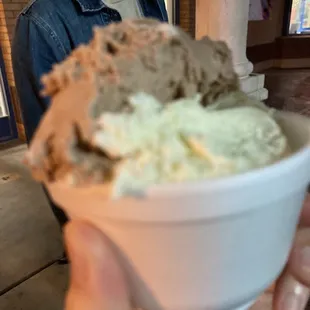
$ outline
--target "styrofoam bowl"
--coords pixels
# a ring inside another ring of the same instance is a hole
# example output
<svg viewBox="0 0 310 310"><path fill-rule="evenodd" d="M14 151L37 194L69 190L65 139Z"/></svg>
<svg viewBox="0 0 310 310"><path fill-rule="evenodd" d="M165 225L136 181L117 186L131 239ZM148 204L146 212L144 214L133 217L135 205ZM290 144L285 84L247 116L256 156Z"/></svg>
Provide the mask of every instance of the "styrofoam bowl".
<svg viewBox="0 0 310 310"><path fill-rule="evenodd" d="M82 188L73 188L61 183L47 184L52 197L67 213L73 219L80 219L90 222L101 230L109 237L127 276L135 305L146 310L246 310L266 288L276 279L286 263L292 243L310 176L310 120L301 116L285 112L278 112L277 117L294 151L290 157L265 168L226 178L190 183L164 185L152 187L141 198L128 198L115 201L109 199L107 187L102 185Z"/></svg>

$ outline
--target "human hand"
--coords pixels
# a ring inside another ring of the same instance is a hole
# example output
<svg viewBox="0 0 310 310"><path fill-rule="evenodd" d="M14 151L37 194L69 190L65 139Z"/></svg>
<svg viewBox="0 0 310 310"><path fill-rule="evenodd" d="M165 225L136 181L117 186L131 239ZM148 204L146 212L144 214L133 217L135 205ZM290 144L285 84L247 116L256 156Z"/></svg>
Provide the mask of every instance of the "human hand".
<svg viewBox="0 0 310 310"><path fill-rule="evenodd" d="M71 264L70 286L66 300L65 310L129 310L130 306L128 293L125 281L121 270L112 252L108 246L104 235L97 229L85 223L72 221L65 227L65 238L69 257Z"/></svg>
<svg viewBox="0 0 310 310"><path fill-rule="evenodd" d="M294 244L287 266L274 286L263 295L253 307L251 310L268 310L272 309L277 310L304 310L307 304L309 298L310 280L310 194L308 194L305 203L301 217L300 226L296 234Z"/></svg>

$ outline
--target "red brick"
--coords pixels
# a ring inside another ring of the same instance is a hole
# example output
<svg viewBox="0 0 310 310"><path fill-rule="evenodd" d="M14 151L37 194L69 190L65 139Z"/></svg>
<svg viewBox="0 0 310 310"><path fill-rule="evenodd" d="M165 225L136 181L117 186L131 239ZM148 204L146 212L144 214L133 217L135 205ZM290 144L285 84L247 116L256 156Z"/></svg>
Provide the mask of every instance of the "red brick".
<svg viewBox="0 0 310 310"><path fill-rule="evenodd" d="M11 11L11 13L12 13L14 18L17 18L20 14L21 11Z"/></svg>
<svg viewBox="0 0 310 310"><path fill-rule="evenodd" d="M10 62L12 61L11 54L3 54L3 58L6 63L7 61Z"/></svg>
<svg viewBox="0 0 310 310"><path fill-rule="evenodd" d="M7 18L6 20L6 24L8 27L13 25L14 27L16 23L16 19L14 18Z"/></svg>
<svg viewBox="0 0 310 310"><path fill-rule="evenodd" d="M9 36L8 33L0 33L0 42L7 40L9 40Z"/></svg>
<svg viewBox="0 0 310 310"><path fill-rule="evenodd" d="M14 80L14 76L12 72L8 72L10 73L7 73L7 78L12 81Z"/></svg>
<svg viewBox="0 0 310 310"><path fill-rule="evenodd" d="M1 45L2 49L5 48L10 48L11 47L11 43L9 39L2 39L1 41Z"/></svg>
<svg viewBox="0 0 310 310"><path fill-rule="evenodd" d="M4 15L5 15L5 18L9 18L14 16L13 11L6 11Z"/></svg>
<svg viewBox="0 0 310 310"><path fill-rule="evenodd" d="M24 4L18 3L6 3L8 4L4 4L4 11L20 10L24 7Z"/></svg>
<svg viewBox="0 0 310 310"><path fill-rule="evenodd" d="M0 26L0 33L7 33L8 31L6 26Z"/></svg>
<svg viewBox="0 0 310 310"><path fill-rule="evenodd" d="M13 68L11 64L9 66L7 63L6 70L7 73L12 73L13 75Z"/></svg>

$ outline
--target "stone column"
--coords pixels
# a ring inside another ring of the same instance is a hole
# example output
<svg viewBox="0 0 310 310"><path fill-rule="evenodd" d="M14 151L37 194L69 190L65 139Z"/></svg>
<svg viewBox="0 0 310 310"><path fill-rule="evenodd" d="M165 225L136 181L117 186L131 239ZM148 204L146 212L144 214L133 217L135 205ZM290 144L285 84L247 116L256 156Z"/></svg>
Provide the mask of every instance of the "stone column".
<svg viewBox="0 0 310 310"><path fill-rule="evenodd" d="M207 35L216 40L222 40L226 42L232 50L235 69L240 78L242 88L247 94L260 100L265 100L268 96L268 92L264 87L264 75L260 74L253 74L253 65L247 58L246 54L249 6L249 0L196 0L196 35L197 39Z"/></svg>

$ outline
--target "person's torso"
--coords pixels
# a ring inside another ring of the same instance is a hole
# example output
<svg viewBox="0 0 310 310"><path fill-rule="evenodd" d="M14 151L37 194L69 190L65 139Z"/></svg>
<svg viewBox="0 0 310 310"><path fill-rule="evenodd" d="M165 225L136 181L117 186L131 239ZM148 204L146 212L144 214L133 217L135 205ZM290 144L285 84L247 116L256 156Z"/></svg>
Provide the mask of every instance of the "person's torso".
<svg viewBox="0 0 310 310"><path fill-rule="evenodd" d="M163 21L167 21L167 15L164 0L109 0L105 1L97 0L32 0L22 12L21 15L27 15L45 28L49 36L54 35L61 46L59 46L64 52L64 56L69 55L72 50L81 44L86 43L92 38L94 26L105 26L112 22L118 22L125 18L150 17Z"/></svg>
<svg viewBox="0 0 310 310"><path fill-rule="evenodd" d="M152 17L162 21L167 21L167 15L164 0L109 0L112 6L114 5L119 7L109 8L105 3L100 0L32 0L21 13L17 21L15 36L12 46L12 56L14 67L14 73L19 94L28 141L30 141L39 122L50 102L48 97L42 98L39 94L41 87L40 78L52 69L53 65L65 59L75 48L84 43L88 43L93 36L93 30L94 26L105 26L112 22L120 22L122 18L131 17L135 18L140 14L145 17ZM127 2L128 6L124 6Z"/></svg>
<svg viewBox="0 0 310 310"><path fill-rule="evenodd" d="M143 15L142 9L140 5L140 2L135 0L104 0L105 4L110 8L114 9L120 13L122 20L129 18L139 18L143 17L144 13Z"/></svg>

